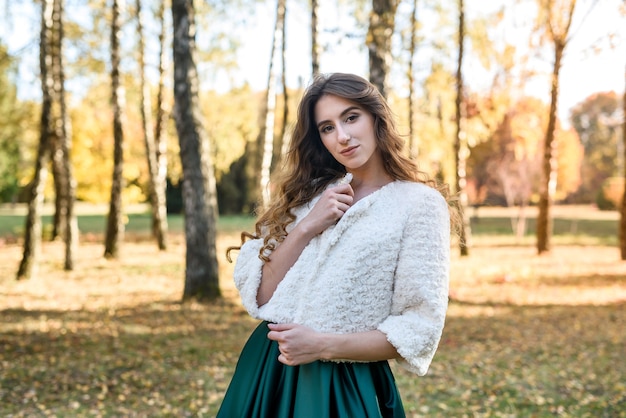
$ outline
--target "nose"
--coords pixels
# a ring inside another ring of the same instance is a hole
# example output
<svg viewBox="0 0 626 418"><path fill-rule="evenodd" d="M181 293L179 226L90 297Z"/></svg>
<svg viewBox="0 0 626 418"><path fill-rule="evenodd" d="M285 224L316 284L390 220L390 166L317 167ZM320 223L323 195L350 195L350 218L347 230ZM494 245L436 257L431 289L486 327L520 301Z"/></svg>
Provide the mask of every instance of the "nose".
<svg viewBox="0 0 626 418"><path fill-rule="evenodd" d="M337 138L339 143L342 144L346 144L350 139L351 138L348 132L340 125L336 128L337 130Z"/></svg>

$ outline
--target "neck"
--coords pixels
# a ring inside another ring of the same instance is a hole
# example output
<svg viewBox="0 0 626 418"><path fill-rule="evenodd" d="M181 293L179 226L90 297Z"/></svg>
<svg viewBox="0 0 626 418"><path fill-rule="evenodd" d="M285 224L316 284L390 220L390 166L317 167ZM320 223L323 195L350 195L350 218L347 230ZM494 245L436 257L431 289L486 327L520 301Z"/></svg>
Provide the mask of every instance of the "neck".
<svg viewBox="0 0 626 418"><path fill-rule="evenodd" d="M379 173L363 173L353 172L353 178L351 185L354 191L354 197L356 201L372 193L393 181L393 178L385 172Z"/></svg>

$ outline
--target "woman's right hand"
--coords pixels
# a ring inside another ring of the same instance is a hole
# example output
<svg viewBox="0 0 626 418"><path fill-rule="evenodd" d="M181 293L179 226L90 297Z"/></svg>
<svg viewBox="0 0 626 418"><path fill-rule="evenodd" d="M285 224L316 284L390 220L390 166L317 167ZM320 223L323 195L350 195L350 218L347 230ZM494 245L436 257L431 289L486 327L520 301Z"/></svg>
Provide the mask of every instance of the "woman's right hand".
<svg viewBox="0 0 626 418"><path fill-rule="evenodd" d="M336 224L353 203L354 192L350 184L341 184L336 186L326 189L307 216L301 221L300 226L305 227L314 235L320 234L330 226Z"/></svg>
<svg viewBox="0 0 626 418"><path fill-rule="evenodd" d="M272 253L269 261L263 264L262 277L257 296L257 302L260 307L269 300L289 269L293 266L303 250L313 237L321 233L340 219L353 203L354 192L350 184L341 184L325 190L308 215L303 218L276 248Z"/></svg>

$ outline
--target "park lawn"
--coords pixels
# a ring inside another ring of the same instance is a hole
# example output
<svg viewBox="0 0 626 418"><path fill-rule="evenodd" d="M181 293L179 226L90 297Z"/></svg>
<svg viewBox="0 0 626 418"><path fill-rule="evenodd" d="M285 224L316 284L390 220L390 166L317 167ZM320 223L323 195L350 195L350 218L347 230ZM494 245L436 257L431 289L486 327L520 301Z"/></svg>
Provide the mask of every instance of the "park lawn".
<svg viewBox="0 0 626 418"><path fill-rule="evenodd" d="M0 212L0 241L16 242L24 235L25 214L8 214ZM130 213L124 216L125 224L125 231L135 238L148 239L152 219L150 213ZM100 237L106 228L106 214L80 214L77 218L78 227L83 237L90 236ZM240 216L223 216L218 219L218 228L224 232L232 232L239 231L244 226L247 230L253 226L253 219L249 216ZM169 214L168 219L168 230L174 233L181 233L184 229L184 217L180 214ZM52 215L42 215L43 237L49 237L52 232Z"/></svg>
<svg viewBox="0 0 626 418"><path fill-rule="evenodd" d="M600 211L590 206L555 205L551 212L554 220L553 233L553 243L558 244L599 245L617 245L618 212L614 211ZM511 219L519 215L516 208L484 207L478 209L468 209L473 233L490 241L511 243L512 225ZM86 240L99 239L106 227L106 218L107 208L95 205L82 204L77 207L77 218L79 229ZM24 207L15 208L5 205L0 205L0 242L15 243L23 236L26 212ZM137 205L128 209L124 219L126 232L134 239L149 239L151 216L147 205ZM218 229L224 233L239 232L242 228L250 231L253 227L254 218L244 215L229 215L218 217ZM536 226L536 206L526 209L527 224L524 235L518 240L513 240L514 244L533 245ZM184 218L182 214L168 214L168 230L173 233L182 233L184 229ZM42 220L44 237L50 237L52 230L52 208L46 206Z"/></svg>
<svg viewBox="0 0 626 418"><path fill-rule="evenodd" d="M90 416L214 416L231 376L239 351L256 323L242 309L231 281L232 267L223 256L225 248L240 242L236 228L221 228L218 246L223 299L210 305L180 304L184 273L184 243L181 233L171 233L169 250L159 253L154 243L136 236L124 244L120 260L104 260L100 236L82 242L73 272L62 272L63 247L59 242L44 243L38 275L29 281L15 282L14 277L22 253L18 242L0 244L0 416ZM471 257L460 258L453 250L449 314L441 344L427 376L418 378L392 363L408 417L626 417L626 363L623 358L626 345L626 263L620 261L617 247L585 239L578 233L573 243L562 236L549 255L537 256L532 246L501 234L475 234Z"/></svg>

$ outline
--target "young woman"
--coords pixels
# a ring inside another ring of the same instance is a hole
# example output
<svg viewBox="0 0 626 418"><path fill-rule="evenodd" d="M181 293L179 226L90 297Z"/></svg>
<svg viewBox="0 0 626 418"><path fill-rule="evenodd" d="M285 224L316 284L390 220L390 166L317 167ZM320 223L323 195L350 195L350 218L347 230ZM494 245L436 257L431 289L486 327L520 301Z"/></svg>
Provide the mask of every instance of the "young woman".
<svg viewBox="0 0 626 418"><path fill-rule="evenodd" d="M404 410L387 360L396 359L417 375L425 375L436 350L443 330L448 298L450 235L450 213L445 188L437 188L403 153L403 142L397 131L390 108L374 86L359 76L338 73L318 76L308 88L300 104L289 153L273 202L256 222L256 233L240 247L234 277L244 306L252 316L263 320L245 346L217 417L239 418L244 417L404 417Z"/></svg>

